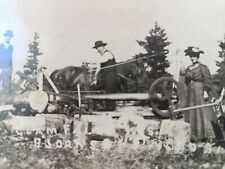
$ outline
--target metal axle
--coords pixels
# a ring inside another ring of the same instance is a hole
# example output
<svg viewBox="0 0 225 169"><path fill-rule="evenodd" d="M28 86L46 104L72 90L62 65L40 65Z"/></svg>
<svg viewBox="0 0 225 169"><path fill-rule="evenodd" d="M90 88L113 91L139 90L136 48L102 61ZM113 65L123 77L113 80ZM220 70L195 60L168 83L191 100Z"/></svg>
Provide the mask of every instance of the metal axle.
<svg viewBox="0 0 225 169"><path fill-rule="evenodd" d="M189 107L182 108L173 110L173 113L175 113L183 111L192 110L202 108L208 107L215 106L218 104L216 103L210 103L208 104L200 105Z"/></svg>

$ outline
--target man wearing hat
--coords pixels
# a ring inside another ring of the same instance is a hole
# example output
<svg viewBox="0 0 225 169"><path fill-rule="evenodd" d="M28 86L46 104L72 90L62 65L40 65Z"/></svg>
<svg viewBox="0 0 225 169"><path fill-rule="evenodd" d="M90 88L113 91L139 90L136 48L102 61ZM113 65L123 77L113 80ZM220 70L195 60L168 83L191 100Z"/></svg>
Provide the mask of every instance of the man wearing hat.
<svg viewBox="0 0 225 169"><path fill-rule="evenodd" d="M205 104L204 96L204 92L208 92L206 93L212 98L216 98L217 96L212 84L212 78L209 70L207 66L200 63L199 60L200 55L204 53L203 51L196 47L189 47L184 51L187 57L188 56L189 56L192 63L187 69L185 75L185 79L187 86L187 95L186 106L189 107ZM206 140L211 138L215 138L214 133L211 123L211 121L216 121L216 114L213 110L212 107L210 107L198 109L192 110L187 111L189 112L184 112L184 121L190 123L191 127L191 131L192 139L196 141Z"/></svg>
<svg viewBox="0 0 225 169"><path fill-rule="evenodd" d="M100 57L97 69L95 73L95 76L93 84L94 84L101 87L100 88L105 92L108 93L116 93L118 88L118 82L117 78L116 67L110 67L110 66L115 64L116 63L114 55L108 50L104 47L108 44L101 41L96 41L93 48L94 50L95 48L100 55ZM106 110L110 110L111 111L115 110L116 106L116 105L115 101L106 101L105 106Z"/></svg>
<svg viewBox="0 0 225 169"><path fill-rule="evenodd" d="M10 43L11 40L14 35L12 30L7 30L4 34L4 41L1 45L0 43L0 82L2 86L1 87L6 94L9 94L10 92L11 81L12 73L12 61L13 47Z"/></svg>

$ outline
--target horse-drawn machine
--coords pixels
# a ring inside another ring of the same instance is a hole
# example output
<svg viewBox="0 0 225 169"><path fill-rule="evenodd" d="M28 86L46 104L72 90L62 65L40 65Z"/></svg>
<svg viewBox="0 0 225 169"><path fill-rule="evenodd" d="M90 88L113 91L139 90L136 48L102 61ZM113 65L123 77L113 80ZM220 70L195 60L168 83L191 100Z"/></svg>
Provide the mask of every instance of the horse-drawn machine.
<svg viewBox="0 0 225 169"><path fill-rule="evenodd" d="M84 113L92 112L92 105L93 101L113 100L114 101L141 101L146 103L152 108L152 112L156 115L162 118L167 118L172 117L176 114L190 109L194 109L197 107L182 109L185 105L185 97L186 95L182 86L184 86L178 82L172 77L161 77L155 80L149 87L148 92L143 93L121 93L105 94L100 91L96 91L90 90L91 79L93 79L93 73L87 65L80 67L74 67L70 66L64 69L59 70L55 71L49 76L46 72L45 68L39 68L39 75L36 80L29 77L20 72L17 73L21 79L25 81L26 90L30 91L28 96L26 100L29 104L31 109L37 112L47 112L64 113L69 115L79 114L80 117ZM138 61L136 58L127 62L122 63L124 65L131 62ZM216 104L206 105L207 106L216 106ZM70 89L78 89L75 91L70 91ZM62 91L62 89L67 89L66 91ZM119 75L123 78L123 75ZM118 66L118 64L114 66ZM142 73L138 76L142 75Z"/></svg>
<svg viewBox="0 0 225 169"><path fill-rule="evenodd" d="M126 93L119 93L105 94L101 91L96 91L90 90L91 79L93 79L93 71L90 71L90 68L86 66L82 67L71 67L71 66L56 72L55 70L49 77L45 68L39 68L38 79L33 79L27 76L21 72L17 72L17 74L25 83L23 81L23 86L25 86L23 93L29 92L29 96L25 99L29 104L31 109L38 112L47 112L64 113L68 115L79 114L80 116L84 113L88 113L88 111L92 111L92 105L93 101L113 100L114 101L140 101L144 102L148 104L152 107L154 113L159 116L165 118L170 117L170 113L169 109L172 107L173 109L181 107L184 102L184 94L182 91L181 85L171 77L162 77L154 81L152 85L149 87L149 91L144 93ZM73 91L69 90L73 88Z"/></svg>

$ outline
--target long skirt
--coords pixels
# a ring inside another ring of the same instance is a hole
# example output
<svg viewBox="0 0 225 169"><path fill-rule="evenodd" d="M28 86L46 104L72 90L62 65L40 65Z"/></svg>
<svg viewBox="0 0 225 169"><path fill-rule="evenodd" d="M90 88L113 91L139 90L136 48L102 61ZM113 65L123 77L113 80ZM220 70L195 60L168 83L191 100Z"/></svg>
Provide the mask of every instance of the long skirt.
<svg viewBox="0 0 225 169"><path fill-rule="evenodd" d="M191 134L193 138L200 140L202 139L213 138L215 137L211 122L214 121L216 121L216 113L214 112L212 107L206 107L208 108L203 108L192 110L191 110L184 112L184 116L185 122L186 122L190 123L191 127ZM189 84L187 88L187 99L186 106L189 107L199 105L206 104L203 97L204 93L204 89L203 84L202 82L193 82Z"/></svg>

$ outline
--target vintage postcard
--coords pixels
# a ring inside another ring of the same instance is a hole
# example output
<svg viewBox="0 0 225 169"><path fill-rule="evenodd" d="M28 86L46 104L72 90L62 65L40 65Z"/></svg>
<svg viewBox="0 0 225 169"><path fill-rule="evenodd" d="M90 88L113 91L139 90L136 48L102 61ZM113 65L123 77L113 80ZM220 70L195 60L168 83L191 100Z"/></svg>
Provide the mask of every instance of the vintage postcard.
<svg viewBox="0 0 225 169"><path fill-rule="evenodd" d="M63 0L0 0L0 168L9 169L92 169L97 168L104 169L147 168L151 169L202 168L215 169L225 169L225 116L224 112L225 76L225 3L221 0L170 0Z"/></svg>

